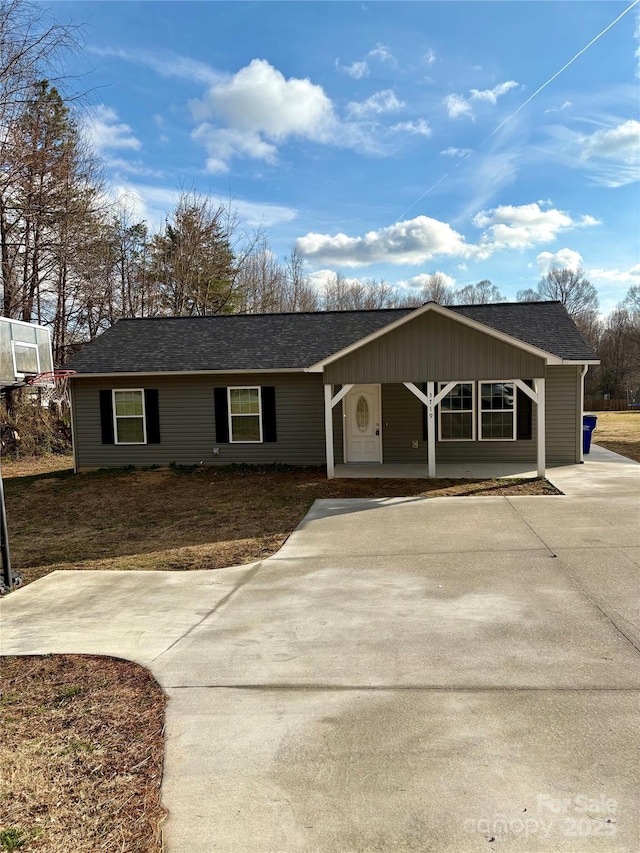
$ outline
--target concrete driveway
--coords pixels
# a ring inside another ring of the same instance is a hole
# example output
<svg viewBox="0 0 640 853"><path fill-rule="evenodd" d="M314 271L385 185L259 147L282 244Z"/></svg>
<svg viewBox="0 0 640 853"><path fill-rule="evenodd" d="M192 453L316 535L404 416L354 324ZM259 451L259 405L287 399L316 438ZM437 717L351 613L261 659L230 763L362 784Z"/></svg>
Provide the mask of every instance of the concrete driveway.
<svg viewBox="0 0 640 853"><path fill-rule="evenodd" d="M637 599L640 564L640 467L600 450L591 464L553 471L551 477L572 496L318 501L277 556L251 566L190 574L69 572L54 574L10 595L3 603L2 653L84 652L123 656L148 666L168 694L166 761L163 796L170 815L164 830L168 853L369 853L387 851L551 851L635 853L640 847L639 769L640 615Z"/></svg>

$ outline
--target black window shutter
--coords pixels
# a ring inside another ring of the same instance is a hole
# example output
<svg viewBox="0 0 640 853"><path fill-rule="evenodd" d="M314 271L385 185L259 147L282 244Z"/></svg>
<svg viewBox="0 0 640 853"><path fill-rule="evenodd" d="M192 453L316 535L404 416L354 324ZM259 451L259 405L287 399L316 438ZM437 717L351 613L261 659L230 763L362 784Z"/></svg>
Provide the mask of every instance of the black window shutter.
<svg viewBox="0 0 640 853"><path fill-rule="evenodd" d="M157 389L145 389L144 393L145 397L146 431L148 444L160 444L159 402Z"/></svg>
<svg viewBox="0 0 640 853"><path fill-rule="evenodd" d="M517 431L516 435L518 440L530 440L532 435L533 400L519 388L517 390ZM532 388L532 382L529 380L525 380L525 384Z"/></svg>
<svg viewBox="0 0 640 853"><path fill-rule="evenodd" d="M228 415L227 387L216 387L214 390L214 405L216 436L215 441L218 443L229 443L229 438Z"/></svg>
<svg viewBox="0 0 640 853"><path fill-rule="evenodd" d="M115 444L114 435L113 415L112 400L112 390L99 390L102 444Z"/></svg>
<svg viewBox="0 0 640 853"><path fill-rule="evenodd" d="M263 442L277 442L276 415L275 387L271 386L262 386L261 391L262 416L263 438Z"/></svg>

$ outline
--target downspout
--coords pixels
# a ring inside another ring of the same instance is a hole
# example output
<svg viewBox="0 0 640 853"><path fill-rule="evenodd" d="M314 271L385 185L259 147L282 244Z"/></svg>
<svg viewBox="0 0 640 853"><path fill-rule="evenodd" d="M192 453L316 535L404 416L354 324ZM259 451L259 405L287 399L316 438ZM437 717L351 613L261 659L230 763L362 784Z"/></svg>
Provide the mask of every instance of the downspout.
<svg viewBox="0 0 640 853"><path fill-rule="evenodd" d="M578 426L579 448L579 463L584 464L583 434L584 395L584 389L585 377L587 373L589 365L585 363L582 367L580 375L579 406L578 418L579 422Z"/></svg>

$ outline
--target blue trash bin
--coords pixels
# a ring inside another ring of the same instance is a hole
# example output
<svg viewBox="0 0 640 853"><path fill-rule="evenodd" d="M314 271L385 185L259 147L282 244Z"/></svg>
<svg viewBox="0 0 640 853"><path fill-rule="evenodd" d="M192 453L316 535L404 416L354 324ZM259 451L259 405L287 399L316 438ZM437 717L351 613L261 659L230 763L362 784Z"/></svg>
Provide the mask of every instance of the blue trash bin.
<svg viewBox="0 0 640 853"><path fill-rule="evenodd" d="M592 415L583 415L583 450L584 454L589 454L591 444L592 434L596 427L597 423L597 417Z"/></svg>

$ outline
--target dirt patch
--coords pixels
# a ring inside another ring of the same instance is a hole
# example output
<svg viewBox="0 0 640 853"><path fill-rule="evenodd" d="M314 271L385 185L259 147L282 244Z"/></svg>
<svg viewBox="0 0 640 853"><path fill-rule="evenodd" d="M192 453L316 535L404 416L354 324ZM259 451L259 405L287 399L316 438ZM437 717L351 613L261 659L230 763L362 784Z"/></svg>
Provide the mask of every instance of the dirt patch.
<svg viewBox="0 0 640 853"><path fill-rule="evenodd" d="M161 850L160 824L165 814L159 802L163 759L164 694L147 670L131 662L93 656L48 655L0 658L2 674L0 752L2 775L0 798L0 849L54 853L94 853L99 850L157 853Z"/></svg>
<svg viewBox="0 0 640 853"><path fill-rule="evenodd" d="M627 412L594 412L598 419L592 440L599 445L614 452L640 462L640 412L631 411Z"/></svg>
<svg viewBox="0 0 640 853"><path fill-rule="evenodd" d="M103 471L72 476L67 469L6 478L5 487L13 567L28 583L56 569L167 570L212 569L259 560L276 552L318 498L432 497L474 495L558 494L557 490L544 480L428 480L327 479L323 468L262 468L174 470L170 469Z"/></svg>

